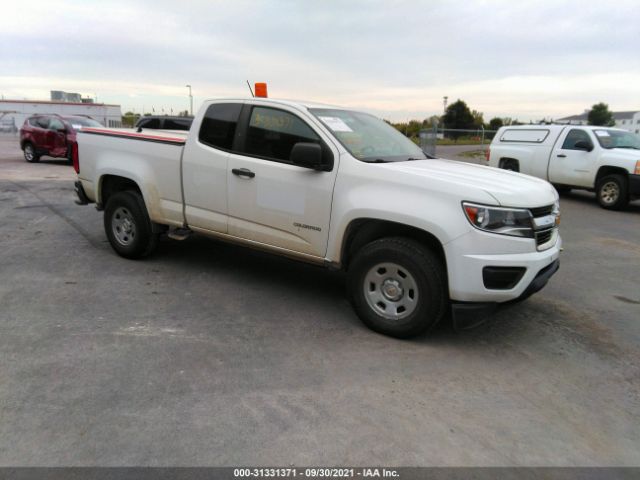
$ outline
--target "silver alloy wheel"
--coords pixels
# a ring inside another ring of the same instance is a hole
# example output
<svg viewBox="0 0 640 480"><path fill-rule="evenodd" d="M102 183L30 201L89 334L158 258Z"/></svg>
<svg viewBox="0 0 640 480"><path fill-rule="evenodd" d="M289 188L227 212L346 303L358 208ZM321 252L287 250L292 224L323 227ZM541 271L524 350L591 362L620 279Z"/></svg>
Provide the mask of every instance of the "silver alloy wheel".
<svg viewBox="0 0 640 480"><path fill-rule="evenodd" d="M28 161L32 161L34 158L34 150L32 145L31 144L27 144L29 145L26 145L24 151L25 159Z"/></svg>
<svg viewBox="0 0 640 480"><path fill-rule="evenodd" d="M136 225L133 217L129 210L125 207L118 207L114 212L112 216L112 221L111 221L113 233L116 239L121 245L126 246L130 245L134 241L136 234Z"/></svg>
<svg viewBox="0 0 640 480"><path fill-rule="evenodd" d="M610 205L615 204L618 199L620 195L620 188L618 184L613 181L609 181L602 186L600 190L600 197L603 203Z"/></svg>
<svg viewBox="0 0 640 480"><path fill-rule="evenodd" d="M368 304L374 311L385 318L392 320L400 320L408 316L415 311L418 301L419 293L415 279L407 269L397 264L391 262L379 263L371 268L365 276L363 284L364 294Z"/></svg>

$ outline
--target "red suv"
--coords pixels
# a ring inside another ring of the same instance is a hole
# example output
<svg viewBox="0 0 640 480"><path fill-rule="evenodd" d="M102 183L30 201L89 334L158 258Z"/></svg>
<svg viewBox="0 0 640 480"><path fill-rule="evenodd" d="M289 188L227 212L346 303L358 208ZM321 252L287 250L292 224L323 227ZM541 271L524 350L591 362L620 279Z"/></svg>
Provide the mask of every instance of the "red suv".
<svg viewBox="0 0 640 480"><path fill-rule="evenodd" d="M27 162L38 162L41 156L45 155L60 158L67 158L71 164L71 156L72 146L76 141L76 132L84 127L103 127L100 123L88 117L78 116L37 115L26 119L20 130L20 145Z"/></svg>

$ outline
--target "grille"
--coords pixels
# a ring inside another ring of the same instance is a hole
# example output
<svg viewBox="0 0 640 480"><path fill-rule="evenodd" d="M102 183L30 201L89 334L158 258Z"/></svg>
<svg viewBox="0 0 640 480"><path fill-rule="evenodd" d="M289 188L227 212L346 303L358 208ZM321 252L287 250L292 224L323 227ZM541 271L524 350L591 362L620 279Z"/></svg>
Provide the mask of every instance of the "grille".
<svg viewBox="0 0 640 480"><path fill-rule="evenodd" d="M553 210L553 204L548 206L532 208L529 209L533 217L540 217L551 214Z"/></svg>
<svg viewBox="0 0 640 480"><path fill-rule="evenodd" d="M547 229L538 231L535 233L536 237L536 245L539 246L544 244L551 240L553 233L554 228L551 228Z"/></svg>
<svg viewBox="0 0 640 480"><path fill-rule="evenodd" d="M538 247L550 241L552 237L555 227L550 227L535 231L536 244ZM533 217L536 218L543 217L552 214L554 206L550 205L548 206L531 208L529 209Z"/></svg>

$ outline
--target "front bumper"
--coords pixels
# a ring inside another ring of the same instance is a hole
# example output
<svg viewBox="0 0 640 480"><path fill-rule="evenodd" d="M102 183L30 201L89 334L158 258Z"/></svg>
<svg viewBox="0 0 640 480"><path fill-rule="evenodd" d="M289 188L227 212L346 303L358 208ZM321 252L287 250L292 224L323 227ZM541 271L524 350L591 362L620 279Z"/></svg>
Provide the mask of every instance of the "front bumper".
<svg viewBox="0 0 640 480"><path fill-rule="evenodd" d="M552 242L545 246L545 250L540 251L536 249L535 240L497 235L475 230L445 245L444 246L447 264L450 298L452 302L495 303L503 303L513 301L540 289L546 282L536 281L538 274L558 260L562 245L562 241L559 234L555 234ZM488 288L485 268L502 269L524 269L524 273L518 275L514 283L500 286L502 288ZM540 287L536 288L541 283Z"/></svg>
<svg viewBox="0 0 640 480"><path fill-rule="evenodd" d="M488 314L493 312L500 305L496 302L475 303L453 302L451 306L452 308L452 320L454 329L459 331L469 329L479 325L484 322ZM559 259L555 259L551 264L539 271L531 282L520 296L508 303L514 303L524 300L544 287L548 281L559 269Z"/></svg>

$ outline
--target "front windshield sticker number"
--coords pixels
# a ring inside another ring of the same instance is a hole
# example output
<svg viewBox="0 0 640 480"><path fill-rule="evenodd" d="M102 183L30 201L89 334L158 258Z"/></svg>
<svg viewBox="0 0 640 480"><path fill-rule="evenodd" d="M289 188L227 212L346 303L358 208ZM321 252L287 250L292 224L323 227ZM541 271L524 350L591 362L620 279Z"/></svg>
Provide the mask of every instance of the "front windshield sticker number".
<svg viewBox="0 0 640 480"><path fill-rule="evenodd" d="M320 118L332 131L337 132L353 132L353 130L341 119L337 117L329 117L321 116Z"/></svg>
<svg viewBox="0 0 640 480"><path fill-rule="evenodd" d="M596 130L595 133L597 136L602 137L609 137L610 135L607 131L601 130Z"/></svg>

